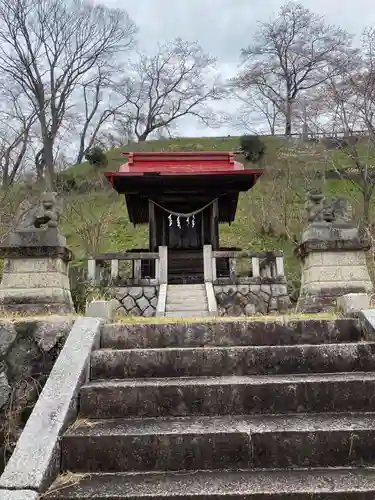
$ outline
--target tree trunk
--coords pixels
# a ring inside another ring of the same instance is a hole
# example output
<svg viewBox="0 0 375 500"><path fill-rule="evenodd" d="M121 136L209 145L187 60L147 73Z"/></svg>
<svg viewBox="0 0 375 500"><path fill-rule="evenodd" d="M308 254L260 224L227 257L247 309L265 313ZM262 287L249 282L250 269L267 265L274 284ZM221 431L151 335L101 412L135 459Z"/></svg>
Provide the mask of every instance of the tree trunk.
<svg viewBox="0 0 375 500"><path fill-rule="evenodd" d="M146 131L144 132L138 136L138 140L139 142L143 142L146 141L147 137L148 137L149 133L150 132Z"/></svg>
<svg viewBox="0 0 375 500"><path fill-rule="evenodd" d="M49 190L53 190L54 183L55 177L54 160L53 155L53 146L54 140L49 136L44 138L44 145L43 152L45 167L45 173L44 177L46 189Z"/></svg>
<svg viewBox="0 0 375 500"><path fill-rule="evenodd" d="M6 165L3 170L2 178L2 182L1 187L3 189L7 189L9 186L9 169Z"/></svg>
<svg viewBox="0 0 375 500"><path fill-rule="evenodd" d="M82 163L85 153L85 135L82 133L80 140L80 143L78 152L76 160L76 163L77 165Z"/></svg>
<svg viewBox="0 0 375 500"><path fill-rule="evenodd" d="M35 156L35 166L36 170L37 182L40 183L43 181L44 175L44 164L43 153L43 149L39 150Z"/></svg>
<svg viewBox="0 0 375 500"><path fill-rule="evenodd" d="M370 223L370 197L365 195L364 194L363 211L363 221L367 229L369 227Z"/></svg>
<svg viewBox="0 0 375 500"><path fill-rule="evenodd" d="M286 113L285 132L285 136L291 136L292 130L292 102L288 99L286 103Z"/></svg>

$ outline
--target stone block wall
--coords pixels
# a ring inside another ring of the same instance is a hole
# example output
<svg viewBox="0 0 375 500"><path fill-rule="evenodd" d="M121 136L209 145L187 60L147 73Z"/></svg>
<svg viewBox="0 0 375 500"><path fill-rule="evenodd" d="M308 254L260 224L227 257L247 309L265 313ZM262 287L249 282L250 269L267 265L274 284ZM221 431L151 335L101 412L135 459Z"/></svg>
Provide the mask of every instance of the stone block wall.
<svg viewBox="0 0 375 500"><path fill-rule="evenodd" d="M117 288L115 297L118 301L117 313L118 312L125 315L150 317L155 315L158 299L159 286L155 285L148 285L144 286L129 286Z"/></svg>
<svg viewBox="0 0 375 500"><path fill-rule="evenodd" d="M267 280L262 279L262 283L255 280L244 279L239 282L234 284L215 284L214 288L219 315L238 316L250 316L258 314L281 313L287 312L290 304L288 293L286 281L278 282L275 280Z"/></svg>
<svg viewBox="0 0 375 500"><path fill-rule="evenodd" d="M5 459L9 457L41 391L70 331L74 321L74 317L52 317L41 320L13 320L0 319L0 476L5 464Z"/></svg>

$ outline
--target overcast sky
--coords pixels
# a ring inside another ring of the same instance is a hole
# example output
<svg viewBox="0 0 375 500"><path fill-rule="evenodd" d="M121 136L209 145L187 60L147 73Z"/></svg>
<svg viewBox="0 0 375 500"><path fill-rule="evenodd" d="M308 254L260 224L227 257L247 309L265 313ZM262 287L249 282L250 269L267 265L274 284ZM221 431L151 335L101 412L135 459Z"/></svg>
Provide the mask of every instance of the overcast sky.
<svg viewBox="0 0 375 500"><path fill-rule="evenodd" d="M177 37L192 41L198 41L204 50L217 57L221 72L226 75L235 74L239 61L240 49L248 45L252 38L258 21L265 21L276 15L284 1L280 0L101 0L109 6L118 7L126 10L139 28L139 40L142 47L151 52L157 43L170 40ZM375 11L373 0L357 0L349 3L349 0L301 0L300 3L311 10L325 16L329 24L335 24L358 36L366 26L375 26ZM189 119L178 131L184 135L226 135L237 133L230 127L224 127L214 131L199 127Z"/></svg>

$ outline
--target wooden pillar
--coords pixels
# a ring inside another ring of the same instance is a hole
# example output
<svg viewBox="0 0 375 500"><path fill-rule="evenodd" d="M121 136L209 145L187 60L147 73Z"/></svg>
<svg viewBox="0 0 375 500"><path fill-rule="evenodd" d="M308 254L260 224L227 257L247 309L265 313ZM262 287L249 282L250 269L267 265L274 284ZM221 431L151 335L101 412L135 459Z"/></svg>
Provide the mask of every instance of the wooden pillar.
<svg viewBox="0 0 375 500"><path fill-rule="evenodd" d="M161 218L161 222L162 238L162 246L167 246L167 238L168 224L168 220L166 214L163 214Z"/></svg>
<svg viewBox="0 0 375 500"><path fill-rule="evenodd" d="M156 220L155 207L154 202L153 204L151 200L149 200L149 249L152 253L153 252L157 251L157 233Z"/></svg>
<svg viewBox="0 0 375 500"><path fill-rule="evenodd" d="M219 219L218 200L215 200L212 205L211 208L211 229L210 233L211 238L211 242L213 250L219 250L219 234L218 227Z"/></svg>

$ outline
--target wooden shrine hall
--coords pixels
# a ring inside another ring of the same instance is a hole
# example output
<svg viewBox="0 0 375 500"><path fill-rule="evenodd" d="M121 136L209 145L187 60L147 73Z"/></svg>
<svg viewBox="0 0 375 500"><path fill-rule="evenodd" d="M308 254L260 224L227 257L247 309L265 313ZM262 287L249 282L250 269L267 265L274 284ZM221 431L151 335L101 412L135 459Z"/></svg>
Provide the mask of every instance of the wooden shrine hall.
<svg viewBox="0 0 375 500"><path fill-rule="evenodd" d="M149 224L149 252L156 252L159 246L166 246L168 250L168 283L196 283L203 282L203 246L211 243L213 250L236 250L232 248L220 248L219 223L231 224L235 219L239 193L250 190L262 174L263 169L248 169L236 160L234 152L135 152L123 154L128 157L128 162L121 166L118 172L106 172L105 176L117 192L124 195L130 220L134 225ZM142 272L145 274L150 273L146 266Z"/></svg>

